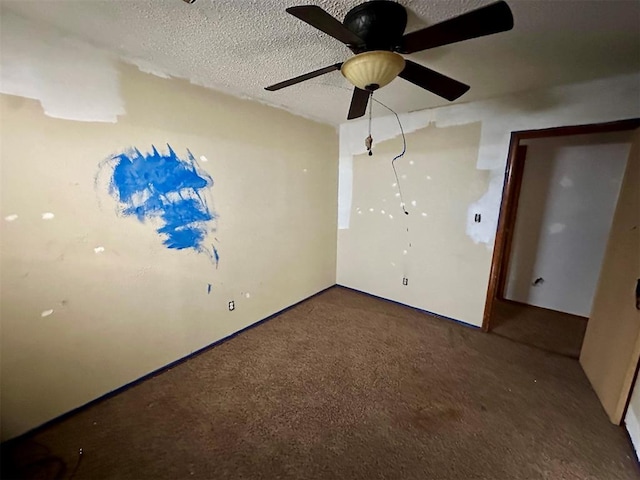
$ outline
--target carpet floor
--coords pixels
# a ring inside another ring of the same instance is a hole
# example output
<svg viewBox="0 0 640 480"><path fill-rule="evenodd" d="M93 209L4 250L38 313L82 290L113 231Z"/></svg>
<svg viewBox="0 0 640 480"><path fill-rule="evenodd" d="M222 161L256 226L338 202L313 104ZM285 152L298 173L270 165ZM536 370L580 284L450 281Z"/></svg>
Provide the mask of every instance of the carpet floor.
<svg viewBox="0 0 640 480"><path fill-rule="evenodd" d="M494 304L491 320L491 332L509 339L549 351L578 359L585 334L588 320L587 318L529 305L506 301L497 300Z"/></svg>
<svg viewBox="0 0 640 480"><path fill-rule="evenodd" d="M144 479L491 479L639 479L640 471L623 428L609 423L577 360L543 351L402 306L336 286L278 316L167 371L19 441L4 446L3 478ZM77 465L79 448L83 449L82 461Z"/></svg>

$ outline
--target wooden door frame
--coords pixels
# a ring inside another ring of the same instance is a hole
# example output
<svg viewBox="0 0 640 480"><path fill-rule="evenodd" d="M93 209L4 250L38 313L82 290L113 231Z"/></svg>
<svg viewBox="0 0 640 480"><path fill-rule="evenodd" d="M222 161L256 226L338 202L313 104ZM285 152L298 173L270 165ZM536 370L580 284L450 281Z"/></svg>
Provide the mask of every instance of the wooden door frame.
<svg viewBox="0 0 640 480"><path fill-rule="evenodd" d="M528 139L580 135L632 130L640 127L640 118L634 118L604 123L557 127L535 130L517 131L511 133L510 141L504 180L502 197L496 233L482 326L484 332L490 331L491 313L495 301L501 297L506 280L508 262L512 238L516 220L518 199L524 171L524 156L517 155L520 141Z"/></svg>

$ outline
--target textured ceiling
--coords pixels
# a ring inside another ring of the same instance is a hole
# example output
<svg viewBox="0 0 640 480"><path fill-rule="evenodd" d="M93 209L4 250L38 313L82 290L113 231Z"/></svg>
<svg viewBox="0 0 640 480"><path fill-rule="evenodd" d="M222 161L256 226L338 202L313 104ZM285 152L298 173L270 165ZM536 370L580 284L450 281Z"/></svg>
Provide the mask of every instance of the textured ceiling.
<svg viewBox="0 0 640 480"><path fill-rule="evenodd" d="M338 71L277 92L263 91L264 86L349 58L350 52L345 46L286 13L285 7L302 4L318 4L339 19L360 0L198 0L191 6L180 0L18 0L2 0L2 7L29 18L46 22L108 50L151 71L189 79L194 83L283 107L295 113L336 125L345 121L352 89ZM633 0L507 0L514 14L515 28L511 31L435 49L408 57L470 85L472 89L455 103L460 103L531 89L640 71L640 1ZM409 12L408 32L493 2L489 0L400 0ZM377 98L399 112L419 110L449 103L399 78L375 94Z"/></svg>

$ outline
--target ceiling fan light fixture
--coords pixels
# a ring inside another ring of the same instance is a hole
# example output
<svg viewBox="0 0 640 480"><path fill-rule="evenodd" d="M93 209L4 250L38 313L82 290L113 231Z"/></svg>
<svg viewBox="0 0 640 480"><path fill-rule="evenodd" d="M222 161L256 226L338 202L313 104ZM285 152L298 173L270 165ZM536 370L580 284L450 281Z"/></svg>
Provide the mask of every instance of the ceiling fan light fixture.
<svg viewBox="0 0 640 480"><path fill-rule="evenodd" d="M347 80L355 86L363 90L374 90L385 86L398 76L405 66L405 60L400 54L389 51L378 50L360 53L350 58L342 64L340 71Z"/></svg>

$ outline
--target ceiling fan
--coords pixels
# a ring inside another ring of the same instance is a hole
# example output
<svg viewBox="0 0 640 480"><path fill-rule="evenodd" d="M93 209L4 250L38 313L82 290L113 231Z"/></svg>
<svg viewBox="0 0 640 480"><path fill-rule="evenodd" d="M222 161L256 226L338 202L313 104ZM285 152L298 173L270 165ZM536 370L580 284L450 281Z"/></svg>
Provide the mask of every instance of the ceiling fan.
<svg viewBox="0 0 640 480"><path fill-rule="evenodd" d="M386 85L397 76L450 101L455 100L469 90L469 86L405 58L401 54L409 54L474 38L509 30L513 28L513 16L506 2L500 1L405 35L407 19L406 9L397 2L388 0L372 0L359 5L348 11L342 23L318 6L312 5L290 7L285 11L345 44L355 55L344 62L334 64L267 87L267 91L274 91L338 70L355 86L347 119L354 119L364 115L372 92Z"/></svg>

